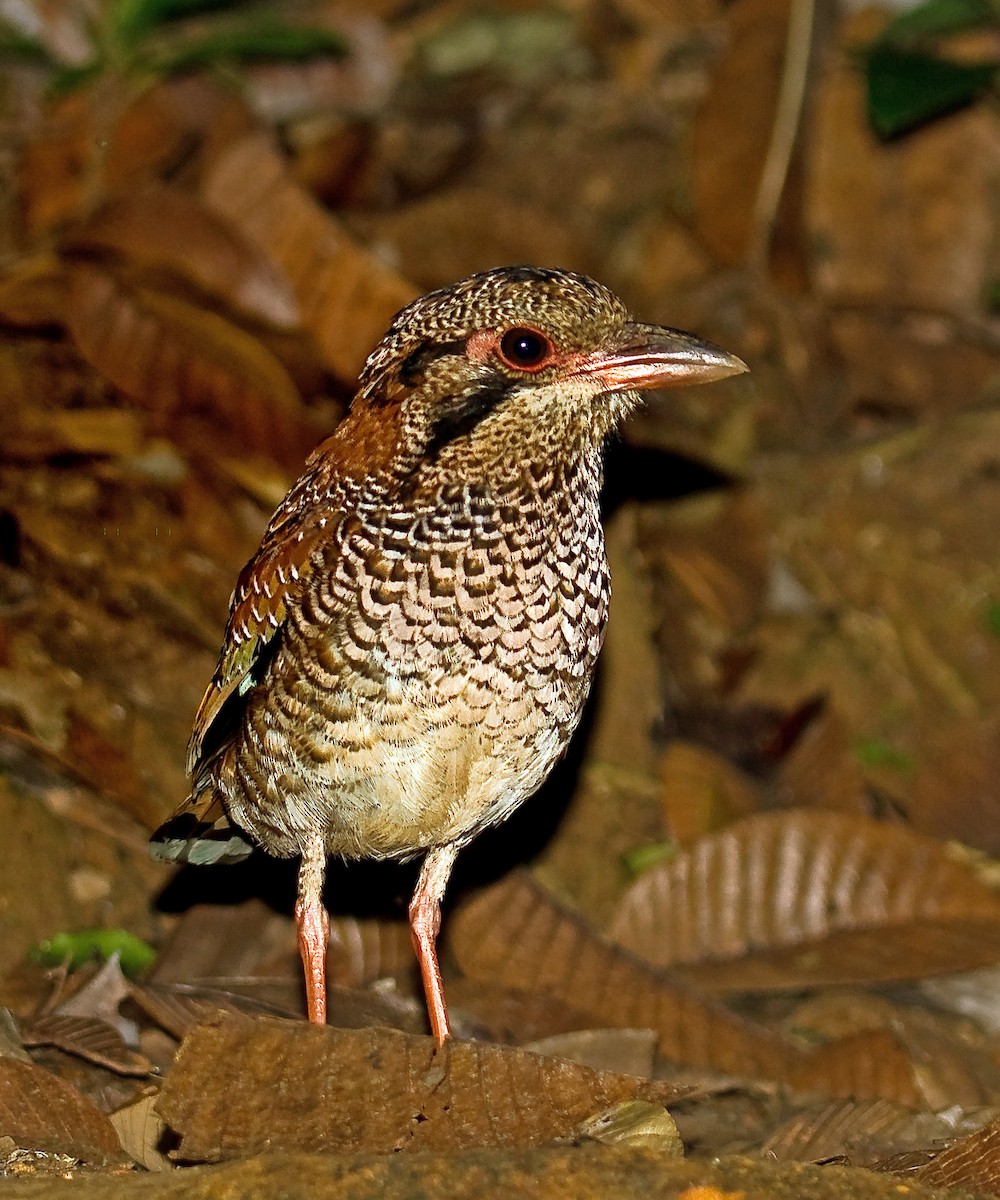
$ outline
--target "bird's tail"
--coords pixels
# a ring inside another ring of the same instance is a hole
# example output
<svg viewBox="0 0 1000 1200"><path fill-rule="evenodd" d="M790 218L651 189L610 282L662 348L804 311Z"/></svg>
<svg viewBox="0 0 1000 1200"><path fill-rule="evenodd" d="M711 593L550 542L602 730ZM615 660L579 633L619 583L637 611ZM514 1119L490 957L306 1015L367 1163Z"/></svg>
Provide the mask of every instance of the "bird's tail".
<svg viewBox="0 0 1000 1200"><path fill-rule="evenodd" d="M154 832L150 840L150 854L155 859L200 865L237 862L249 856L253 849L251 841L230 821L219 794L204 773L195 783L191 794L167 821Z"/></svg>

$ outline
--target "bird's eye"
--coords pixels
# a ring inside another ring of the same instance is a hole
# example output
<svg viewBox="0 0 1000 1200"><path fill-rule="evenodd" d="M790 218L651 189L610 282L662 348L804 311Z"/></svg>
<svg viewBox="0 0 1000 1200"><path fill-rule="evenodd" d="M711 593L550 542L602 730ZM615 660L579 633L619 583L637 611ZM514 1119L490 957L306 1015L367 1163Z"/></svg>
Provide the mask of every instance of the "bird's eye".
<svg viewBox="0 0 1000 1200"><path fill-rule="evenodd" d="M538 370L547 365L553 353L552 343L541 332L525 327L517 327L507 331L500 340L498 349L500 358L509 366L519 370Z"/></svg>

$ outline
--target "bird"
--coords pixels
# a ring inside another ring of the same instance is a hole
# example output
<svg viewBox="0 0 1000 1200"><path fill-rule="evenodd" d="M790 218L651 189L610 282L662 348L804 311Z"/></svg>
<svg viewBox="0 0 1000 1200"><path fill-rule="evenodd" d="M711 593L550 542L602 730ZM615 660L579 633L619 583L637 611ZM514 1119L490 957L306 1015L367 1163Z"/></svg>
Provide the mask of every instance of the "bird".
<svg viewBox="0 0 1000 1200"><path fill-rule="evenodd" d="M636 322L615 293L587 276L560 269L519 266L486 270L420 297L399 311L364 365L347 416L311 454L236 582L218 664L196 714L187 755L191 794L150 839L155 858L196 864L240 860L256 846L275 856L300 858L295 916L309 1020L325 1024L329 919L322 896L328 859L423 859L407 914L433 1037L441 1047L451 1032L436 946L444 894L458 851L533 795L566 750L590 690L607 620L610 580L600 510L604 444L650 389L709 382L748 370L740 358L684 331Z"/></svg>

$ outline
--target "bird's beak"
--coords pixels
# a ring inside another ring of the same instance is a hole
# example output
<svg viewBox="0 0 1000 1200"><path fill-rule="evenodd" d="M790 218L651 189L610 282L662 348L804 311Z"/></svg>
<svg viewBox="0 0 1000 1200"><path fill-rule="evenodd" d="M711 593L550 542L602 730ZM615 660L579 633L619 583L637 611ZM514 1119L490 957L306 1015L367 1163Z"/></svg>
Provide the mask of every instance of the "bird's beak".
<svg viewBox="0 0 1000 1200"><path fill-rule="evenodd" d="M570 375L597 381L601 391L639 390L706 383L749 371L747 365L739 358L706 341L679 330L630 322L623 327L613 344L583 356L572 368Z"/></svg>

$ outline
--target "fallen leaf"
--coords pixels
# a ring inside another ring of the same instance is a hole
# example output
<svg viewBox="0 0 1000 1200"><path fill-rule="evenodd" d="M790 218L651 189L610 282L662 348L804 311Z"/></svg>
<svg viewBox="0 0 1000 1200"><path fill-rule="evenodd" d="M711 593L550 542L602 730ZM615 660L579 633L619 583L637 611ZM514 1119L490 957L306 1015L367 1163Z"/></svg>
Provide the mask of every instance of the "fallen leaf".
<svg viewBox="0 0 1000 1200"><path fill-rule="evenodd" d="M758 814L702 839L676 858L651 869L628 890L609 932L614 941L655 967L682 969L685 979L720 989L796 988L836 983L909 979L984 965L1000 960L1000 899L966 867L953 861L940 843L906 829L858 816L811 810Z"/></svg>
<svg viewBox="0 0 1000 1200"><path fill-rule="evenodd" d="M141 1097L110 1114L109 1121L117 1134L124 1153L148 1171L155 1172L172 1170L175 1166L160 1148L168 1132L166 1123L154 1108L159 1095L155 1092Z"/></svg>
<svg viewBox="0 0 1000 1200"><path fill-rule="evenodd" d="M572 1007L584 1001L592 1017L611 1027L656 1029L659 1052L676 1063L743 1075L782 1078L799 1056L798 1050L775 1034L736 1015L677 980L651 970L616 946L602 940L582 919L560 906L524 872L518 872L460 905L448 921L448 944L461 969L473 978L510 987L549 992Z"/></svg>
<svg viewBox="0 0 1000 1200"><path fill-rule="evenodd" d="M712 71L711 85L699 109L694 127L692 157L692 178L698 231L718 258L730 264L744 260L751 236L754 202L771 136L781 77L790 4L787 0L740 0L728 10L729 44ZM748 108L744 99L749 93L755 96L754 104Z"/></svg>
<svg viewBox="0 0 1000 1200"><path fill-rule="evenodd" d="M0 1058L0 1137L11 1137L20 1148L66 1155L96 1165L106 1165L123 1161L123 1157L117 1137L107 1118L96 1107L71 1085L38 1067L9 1058Z"/></svg>
<svg viewBox="0 0 1000 1200"><path fill-rule="evenodd" d="M683 1157L684 1147L675 1122L663 1106L639 1100L620 1102L584 1121L575 1132L575 1138L595 1141L608 1146L624 1146L664 1152Z"/></svg>
<svg viewBox="0 0 1000 1200"><path fill-rule="evenodd" d="M296 1149L334 1153L457 1149L486 1145L511 1147L538 1144L569 1135L588 1115L617 1101L635 1098L663 1104L684 1093L670 1085L602 1072L508 1047L450 1042L437 1051L432 1040L381 1029L347 1031L307 1024L229 1015L208 1020L185 1038L156 1108L181 1137L178 1156L185 1160L218 1161L266 1150Z"/></svg>
<svg viewBox="0 0 1000 1200"><path fill-rule="evenodd" d="M206 171L201 194L207 205L235 227L288 278L302 312L303 324L313 335L323 360L344 381L353 384L368 352L380 341L392 315L415 296L414 288L354 240L332 215L324 211L295 181L288 167L266 134L253 134L233 142Z"/></svg>
<svg viewBox="0 0 1000 1200"><path fill-rule="evenodd" d="M249 317L286 330L298 324L299 313L287 279L235 229L180 188L152 182L131 192L113 197L73 231L64 248L70 252L109 253L146 272L163 271L173 273Z"/></svg>
<svg viewBox="0 0 1000 1200"><path fill-rule="evenodd" d="M761 790L744 774L720 755L706 748L690 742L675 740L668 747L661 760L664 812L667 827L675 841L685 846L702 836L730 823L734 819L757 811L764 805Z"/></svg>
<svg viewBox="0 0 1000 1200"><path fill-rule="evenodd" d="M873 1100L844 1100L831 1103L812 1103L783 1122L771 1132L758 1153L776 1161L818 1162L843 1157L855 1166L869 1166L889 1154L927 1146L951 1132L948 1122L935 1114L915 1112L893 1101L877 1099Z"/></svg>
<svg viewBox="0 0 1000 1200"><path fill-rule="evenodd" d="M332 919L330 932L329 977L331 981L346 987L358 987L379 979L388 978L410 981L414 975L415 961L409 928L405 922L371 918L354 918L342 917Z"/></svg>
<svg viewBox="0 0 1000 1200"><path fill-rule="evenodd" d="M1000 1196L1000 1120L990 1124L949 1145L931 1162L917 1171L915 1176L922 1182L936 1187L953 1188L994 1196Z"/></svg>
<svg viewBox="0 0 1000 1200"><path fill-rule="evenodd" d="M107 379L183 434L183 419L197 420L215 430L220 443L299 461L313 435L303 429L300 400L292 381L279 361L255 338L222 317L175 296L130 283L94 266L77 266L72 270L69 327L81 352Z"/></svg>
<svg viewBox="0 0 1000 1200"><path fill-rule="evenodd" d="M37 1018L26 1025L23 1031L24 1045L32 1047L53 1047L124 1076L144 1077L151 1073L151 1064L143 1055L129 1049L117 1029L105 1022L89 1017L79 1017L51 1014Z"/></svg>
<svg viewBox="0 0 1000 1200"><path fill-rule="evenodd" d="M643 1029L581 1029L523 1043L520 1048L545 1056L565 1058L593 1069L643 1077L653 1077L657 1037L655 1031Z"/></svg>

